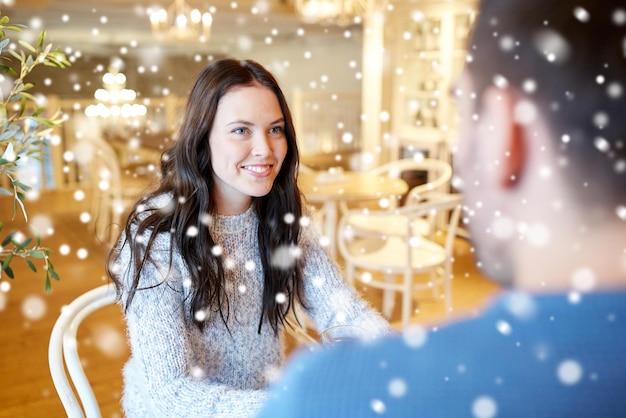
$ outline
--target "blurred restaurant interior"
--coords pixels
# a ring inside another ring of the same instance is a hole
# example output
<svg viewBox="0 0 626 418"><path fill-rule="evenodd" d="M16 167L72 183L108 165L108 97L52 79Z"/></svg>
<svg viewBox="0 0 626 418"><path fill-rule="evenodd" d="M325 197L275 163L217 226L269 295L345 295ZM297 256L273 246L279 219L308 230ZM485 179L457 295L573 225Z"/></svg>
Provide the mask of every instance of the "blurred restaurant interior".
<svg viewBox="0 0 626 418"><path fill-rule="evenodd" d="M60 277L46 294L41 271L32 272L25 263L14 262L14 278L0 277L0 317L4 317L0 353L0 417L61 416L63 410L49 375L47 354L50 332L62 308L83 293L107 282L103 264L130 202L157 180L160 153L175 140L186 95L201 68L222 56L256 60L274 73L287 97L295 123L301 157L301 187L330 252L355 288L399 330L414 326L440 326L462 316L473 315L499 289L478 272L468 232L463 226L462 196L455 186L454 158L457 118L451 87L467 56L466 40L474 18L476 1L467 0L0 0L0 14L28 27L19 37L32 43L44 28L48 39L66 54L72 65L66 69L39 67L28 77L48 113L60 108L64 122L40 144L44 158L24 161L19 177L34 188L25 201L30 221L42 232L42 244L53 250L51 258ZM119 307L110 306L93 313L77 333L82 362L105 417L120 417L121 368L129 354ZM418 251L410 236L420 234L438 255L435 261L412 265L406 247ZM19 210L15 216L12 197L0 195L0 219L6 228L28 228ZM297 335L288 336L289 351L302 343ZM419 212L420 206L432 198L436 209ZM1 75L0 88L4 91L10 79ZM6 179L0 177L0 187L10 187Z"/></svg>

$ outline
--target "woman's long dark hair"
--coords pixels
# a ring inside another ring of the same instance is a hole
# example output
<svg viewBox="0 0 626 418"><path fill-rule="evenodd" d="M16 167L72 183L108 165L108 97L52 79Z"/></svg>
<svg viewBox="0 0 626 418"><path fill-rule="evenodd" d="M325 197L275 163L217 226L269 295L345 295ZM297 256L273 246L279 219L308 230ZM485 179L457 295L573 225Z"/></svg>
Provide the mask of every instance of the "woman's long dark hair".
<svg viewBox="0 0 626 418"><path fill-rule="evenodd" d="M154 240L159 233L170 234L170 264L174 248L180 252L189 272L192 286L190 316L201 330L206 322L196 319L195 312L209 309L218 311L226 325L229 307L225 291L224 270L220 257L211 255L209 250L216 245L207 228L205 216L215 213L216 204L213 191L214 186L209 137L220 100L233 87L259 83L275 93L282 111L285 123L285 134L288 146L286 157L271 190L266 196L253 198L254 209L259 220L258 239L264 275L263 304L258 329L259 333L265 316L269 321L275 333L285 322L285 318L296 302L303 303L301 272L297 264L288 269L271 266L272 252L281 247L297 245L300 228L298 220L302 215L302 197L297 185L297 178L299 157L292 117L283 93L274 77L261 64L248 60L223 59L212 63L203 69L189 95L178 139L163 155L161 166L161 180L156 190L140 199L132 209L118 243L109 255L107 270L121 296L123 283L114 264L121 246L128 245L131 250L131 263L134 267L131 288L127 290L126 310L137 292L144 288L139 287L142 269L150 260L150 253ZM145 207L148 201L162 195L172 196L172 210ZM286 295L287 301L281 304L276 301L277 292ZM283 220L286 214L293 214L296 221L288 223ZM190 227L198 228L196 236L186 234ZM141 238L147 230L150 234L146 243Z"/></svg>

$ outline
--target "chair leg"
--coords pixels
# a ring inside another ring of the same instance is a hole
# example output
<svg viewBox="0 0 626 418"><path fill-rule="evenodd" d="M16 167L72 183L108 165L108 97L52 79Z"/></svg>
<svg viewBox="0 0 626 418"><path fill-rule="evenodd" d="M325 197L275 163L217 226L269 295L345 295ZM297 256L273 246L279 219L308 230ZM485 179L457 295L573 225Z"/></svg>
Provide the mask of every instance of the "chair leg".
<svg viewBox="0 0 626 418"><path fill-rule="evenodd" d="M413 287L413 281L412 272L405 273L403 288L404 286L402 297L402 328L405 329L407 328L410 322L411 315L413 302L413 297L412 293Z"/></svg>
<svg viewBox="0 0 626 418"><path fill-rule="evenodd" d="M440 279L438 276L438 272L436 271L432 271L428 274L430 275L430 280L432 293L433 297L435 300L439 300L440 295L439 290L440 283Z"/></svg>
<svg viewBox="0 0 626 418"><path fill-rule="evenodd" d="M395 304L395 290L389 289L384 289L383 291L382 312L385 317L389 319L392 315ZM389 274L385 274L384 278L385 282L390 283L394 282L394 275L390 273Z"/></svg>
<svg viewBox="0 0 626 418"><path fill-rule="evenodd" d="M344 275L348 284L352 287L354 287L354 281L355 269L353 265L348 261L346 261L345 266L345 273Z"/></svg>
<svg viewBox="0 0 626 418"><path fill-rule="evenodd" d="M446 268L444 279L444 292L445 302L446 316L450 316L452 309L452 303L451 298L452 288L451 283L452 277L452 273Z"/></svg>

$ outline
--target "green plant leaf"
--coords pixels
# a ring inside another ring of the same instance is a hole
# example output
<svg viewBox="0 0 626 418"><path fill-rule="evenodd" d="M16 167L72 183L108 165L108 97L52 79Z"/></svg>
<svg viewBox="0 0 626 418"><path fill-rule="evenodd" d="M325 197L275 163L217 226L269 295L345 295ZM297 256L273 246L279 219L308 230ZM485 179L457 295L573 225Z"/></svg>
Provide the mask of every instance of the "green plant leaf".
<svg viewBox="0 0 626 418"><path fill-rule="evenodd" d="M13 68L3 64L0 64L0 70L14 77L17 77L18 75L16 71Z"/></svg>
<svg viewBox="0 0 626 418"><path fill-rule="evenodd" d="M2 271L6 271L8 269L13 257L13 254L9 254L5 259L2 264L2 268L1 269Z"/></svg>
<svg viewBox="0 0 626 418"><path fill-rule="evenodd" d="M20 109L18 113L19 116L21 117L24 113L26 109L27 103L27 99L25 96L21 95L20 96L21 100L21 104Z"/></svg>
<svg viewBox="0 0 626 418"><path fill-rule="evenodd" d="M45 107L37 105L34 83L26 81L26 77L40 64L61 68L72 66L65 53L61 52L61 47L53 47L52 43L46 44L46 30L41 31L34 45L20 38L15 41L21 48L9 48L11 41L6 34L10 31L21 32L25 25L9 23L11 19L0 12L0 67L0 73L13 77L12 88L0 93L0 154L5 158L0 158L0 177L4 176L8 178L12 187L0 187L0 195L8 195L13 197L14 219L19 207L27 224L28 220L25 204L26 192L31 191L31 186L16 179L17 162L25 157L42 160L47 135L51 133L53 127L61 125L64 121L60 110L55 111L51 118L40 117L46 111ZM51 279L60 280L58 275L49 259L50 249L41 246L39 233L31 228L35 236L19 238L22 242L15 241L18 231L13 231L6 235L0 245L3 249L0 259L0 276L5 273L8 277L13 278L14 273L9 264L13 257L20 257L33 272L38 271L34 259L44 259L46 267L45 288L48 293L51 288ZM14 149L7 154L8 145Z"/></svg>
<svg viewBox="0 0 626 418"><path fill-rule="evenodd" d="M43 107L37 107L33 112L32 116L36 118L37 117L41 115L44 112L45 108Z"/></svg>
<svg viewBox="0 0 626 418"><path fill-rule="evenodd" d="M11 55L15 58L21 61L22 61L22 58L20 54L14 50L13 49L9 49L8 51L10 55Z"/></svg>
<svg viewBox="0 0 626 418"><path fill-rule="evenodd" d="M38 259L42 259L45 257L45 253L43 251L39 250L28 250L27 252L26 250L26 255L33 258Z"/></svg>
<svg viewBox="0 0 626 418"><path fill-rule="evenodd" d="M9 278L14 279L14 275L13 271L10 266L9 268L7 265L5 272Z"/></svg>
<svg viewBox="0 0 626 418"><path fill-rule="evenodd" d="M39 35L37 39L37 46L39 49L43 49L43 45L46 37L46 32L44 29Z"/></svg>
<svg viewBox="0 0 626 418"><path fill-rule="evenodd" d="M34 263L27 258L24 258L24 260L27 265L31 271L36 272L37 272L36 265L35 267Z"/></svg>
<svg viewBox="0 0 626 418"><path fill-rule="evenodd" d="M3 247L10 243L14 234L15 234L15 231L9 233L5 238L0 245L1 246Z"/></svg>
<svg viewBox="0 0 626 418"><path fill-rule="evenodd" d="M55 269L51 267L50 261L49 263L48 272L53 279L57 281L61 280L57 273Z"/></svg>
<svg viewBox="0 0 626 418"><path fill-rule="evenodd" d="M32 187L25 184L18 180L13 180L12 184L17 187L18 187L24 191L27 192L31 190L32 188Z"/></svg>
<svg viewBox="0 0 626 418"><path fill-rule="evenodd" d="M24 91L21 93L23 97L27 98L29 100L36 101L36 97L31 94Z"/></svg>
<svg viewBox="0 0 626 418"><path fill-rule="evenodd" d="M36 48L35 48L27 42L23 40L19 39L18 42L21 46L33 53L36 54L37 52Z"/></svg>

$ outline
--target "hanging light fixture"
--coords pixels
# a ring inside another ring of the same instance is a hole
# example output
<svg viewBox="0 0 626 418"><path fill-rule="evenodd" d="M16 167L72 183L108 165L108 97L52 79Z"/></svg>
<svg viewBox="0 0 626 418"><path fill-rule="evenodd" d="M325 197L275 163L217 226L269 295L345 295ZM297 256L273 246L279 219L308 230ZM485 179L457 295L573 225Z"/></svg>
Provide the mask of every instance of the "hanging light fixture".
<svg viewBox="0 0 626 418"><path fill-rule="evenodd" d="M126 88L126 76L121 72L115 66L111 66L108 72L102 76L103 87L95 90L94 97L98 103L87 106L85 110L85 114L90 117L113 118L126 118L124 119L143 117L147 114L147 109L145 105L133 103L136 99L136 91Z"/></svg>
<svg viewBox="0 0 626 418"><path fill-rule="evenodd" d="M198 9L193 9L186 4L184 0L176 0L173 4L166 9L160 9L151 13L150 16L152 31L155 37L162 40L193 41L205 42L209 40L213 18L211 13L207 11L203 13Z"/></svg>
<svg viewBox="0 0 626 418"><path fill-rule="evenodd" d="M346 26L352 24L360 24L367 11L369 1L376 1L374 0L295 0L296 10L302 21L309 23L334 24L341 26Z"/></svg>

